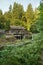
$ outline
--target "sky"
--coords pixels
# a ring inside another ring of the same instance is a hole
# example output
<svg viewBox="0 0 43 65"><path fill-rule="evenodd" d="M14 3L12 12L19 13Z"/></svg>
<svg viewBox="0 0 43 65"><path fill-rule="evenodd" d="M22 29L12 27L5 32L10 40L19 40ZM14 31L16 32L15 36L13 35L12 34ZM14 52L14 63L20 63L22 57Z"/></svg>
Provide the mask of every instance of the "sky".
<svg viewBox="0 0 43 65"><path fill-rule="evenodd" d="M26 10L26 9L29 3L31 3L33 8L34 9L39 6L40 0L0 0L0 8L3 12L3 13L9 10L10 3L13 7L14 2L16 2L23 5L25 12Z"/></svg>

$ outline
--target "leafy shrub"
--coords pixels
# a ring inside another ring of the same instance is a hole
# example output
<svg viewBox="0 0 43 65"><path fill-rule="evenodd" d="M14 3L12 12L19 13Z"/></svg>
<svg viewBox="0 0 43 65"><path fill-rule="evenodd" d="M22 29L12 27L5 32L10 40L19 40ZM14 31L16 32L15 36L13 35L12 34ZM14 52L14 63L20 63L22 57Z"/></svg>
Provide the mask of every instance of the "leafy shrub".
<svg viewBox="0 0 43 65"><path fill-rule="evenodd" d="M13 46L7 46L1 51L0 52L0 65L39 65L39 59L40 55L39 54L39 49L40 51L39 45L34 42L32 43L34 44L29 44L21 46L17 46L16 44L16 46L12 45Z"/></svg>

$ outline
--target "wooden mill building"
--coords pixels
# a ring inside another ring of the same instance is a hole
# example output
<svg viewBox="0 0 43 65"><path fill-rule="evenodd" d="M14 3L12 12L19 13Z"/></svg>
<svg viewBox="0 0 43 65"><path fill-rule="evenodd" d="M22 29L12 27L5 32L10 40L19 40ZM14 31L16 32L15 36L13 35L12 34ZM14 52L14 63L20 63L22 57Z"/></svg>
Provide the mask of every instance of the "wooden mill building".
<svg viewBox="0 0 43 65"><path fill-rule="evenodd" d="M31 33L24 28L25 27L19 26L10 26L10 30L6 33L7 36L11 36L12 35L17 39L29 38L31 39L32 37Z"/></svg>

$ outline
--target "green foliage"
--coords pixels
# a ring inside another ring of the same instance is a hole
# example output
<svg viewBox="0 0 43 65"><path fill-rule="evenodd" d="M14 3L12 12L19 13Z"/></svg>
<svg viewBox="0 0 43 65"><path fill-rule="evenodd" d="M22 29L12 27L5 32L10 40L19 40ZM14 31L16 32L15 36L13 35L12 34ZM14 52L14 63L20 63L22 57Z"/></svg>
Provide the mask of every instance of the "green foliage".
<svg viewBox="0 0 43 65"><path fill-rule="evenodd" d="M39 12L40 14L39 8L40 7L36 8L34 13L35 19L34 17L35 23L39 17Z"/></svg>
<svg viewBox="0 0 43 65"><path fill-rule="evenodd" d="M0 12L0 18L2 14L3 14L1 9Z"/></svg>
<svg viewBox="0 0 43 65"><path fill-rule="evenodd" d="M33 44L23 45L24 46L20 45L22 46L16 45L18 46L14 45L16 46L12 45L14 46L9 46L3 47L5 48L1 51L0 52L0 65L39 65L39 56L40 58L39 54L40 50L38 43L37 45L36 42L33 42ZM26 44L27 44L27 43L26 42Z"/></svg>
<svg viewBox="0 0 43 65"><path fill-rule="evenodd" d="M5 20L4 16L1 16L0 19L0 29L4 29L6 20Z"/></svg>
<svg viewBox="0 0 43 65"><path fill-rule="evenodd" d="M27 30L30 30L30 27L36 21L37 18L36 17L37 17L37 14L36 13L37 13L37 11L34 13L33 8L32 8L32 5L30 4L28 5L26 12L24 11L23 6L21 4L18 4L18 3L14 2L14 4L12 9L12 5L9 6L9 11L5 12L3 15L2 10L0 10L0 17L4 15L5 20L6 19L6 22L7 22L7 20L10 20L10 25L21 25L24 26ZM1 22L0 22L0 26L1 26ZM19 21L17 22L17 20ZM35 16L36 15L36 16ZM6 23L5 24L6 24Z"/></svg>
<svg viewBox="0 0 43 65"><path fill-rule="evenodd" d="M39 15L40 15L39 19L37 20L36 24L31 27L32 28L32 31L35 31L36 32L36 28L39 32L38 34L35 35L33 35L33 39L32 41L31 44L29 44L30 42L29 43L26 43L24 42L23 44L22 43L20 45L15 45L15 46L14 45L11 45L11 46L5 46L3 50L0 50L0 65L42 65L40 64L40 52L43 51L43 3L42 2L40 3L40 7L39 6L40 14ZM14 6L13 6L12 13L10 12L10 13L8 12L8 13L6 13L4 16L5 16L5 19L7 19L10 20L12 22L12 21L15 21L13 22L14 25L22 25L22 26L25 26L27 28L28 27L29 29L30 25L32 25L34 21L34 13L31 4L29 4L29 6L28 5L27 12L25 12L26 14L24 14L24 12L23 12L23 7L20 4L14 3ZM6 21L6 29L9 29L10 23L9 21ZM10 8L10 11L11 11L11 8ZM10 15L13 17L10 17ZM25 15L27 15L25 16ZM11 14L12 14L12 15ZM24 15L23 14L24 14ZM1 21L1 20L0 20ZM26 25L27 24L27 25ZM25 41L25 40L24 40Z"/></svg>
<svg viewBox="0 0 43 65"><path fill-rule="evenodd" d="M23 13L24 13L23 6L17 3L14 3L12 11L13 18L18 19L22 19Z"/></svg>
<svg viewBox="0 0 43 65"><path fill-rule="evenodd" d="M12 19L12 15L10 11L6 12L5 11L4 16L6 20L11 20Z"/></svg>
<svg viewBox="0 0 43 65"><path fill-rule="evenodd" d="M37 29L38 27L39 31L43 31L43 2L40 2L40 6L39 9L40 13L39 14L40 16L37 22L36 21L37 24Z"/></svg>
<svg viewBox="0 0 43 65"><path fill-rule="evenodd" d="M10 14L12 11L12 5L10 5L9 10Z"/></svg>
<svg viewBox="0 0 43 65"><path fill-rule="evenodd" d="M32 33L38 33L39 31L37 28L36 23L35 23L31 25L30 30Z"/></svg>
<svg viewBox="0 0 43 65"><path fill-rule="evenodd" d="M7 20L5 26L5 30L9 30L10 28L10 20Z"/></svg>
<svg viewBox="0 0 43 65"><path fill-rule="evenodd" d="M22 26L22 21L18 19L15 19L14 22L10 23L13 25L20 26Z"/></svg>
<svg viewBox="0 0 43 65"><path fill-rule="evenodd" d="M34 21L34 12L31 4L29 4L27 8L26 14L27 22L27 29L29 30L31 25Z"/></svg>
<svg viewBox="0 0 43 65"><path fill-rule="evenodd" d="M3 29L8 30L10 27L10 20L4 19L6 18L2 15L0 18L0 29Z"/></svg>

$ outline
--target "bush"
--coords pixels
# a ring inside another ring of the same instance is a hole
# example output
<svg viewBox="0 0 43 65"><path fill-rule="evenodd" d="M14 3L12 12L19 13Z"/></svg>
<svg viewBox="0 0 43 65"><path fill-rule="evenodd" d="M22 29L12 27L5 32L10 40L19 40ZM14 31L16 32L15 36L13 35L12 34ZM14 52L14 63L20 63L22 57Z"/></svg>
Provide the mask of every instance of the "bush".
<svg viewBox="0 0 43 65"><path fill-rule="evenodd" d="M12 45L14 46L7 46L1 51L0 52L0 65L39 65L39 56L40 58L39 51L40 49L38 44L35 43L37 42L33 42L33 44L29 44L21 46L17 45L19 46L15 45L16 46Z"/></svg>

